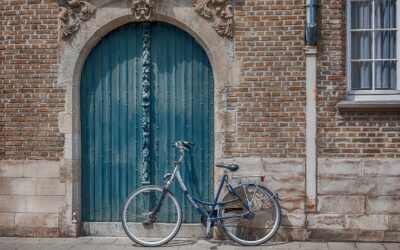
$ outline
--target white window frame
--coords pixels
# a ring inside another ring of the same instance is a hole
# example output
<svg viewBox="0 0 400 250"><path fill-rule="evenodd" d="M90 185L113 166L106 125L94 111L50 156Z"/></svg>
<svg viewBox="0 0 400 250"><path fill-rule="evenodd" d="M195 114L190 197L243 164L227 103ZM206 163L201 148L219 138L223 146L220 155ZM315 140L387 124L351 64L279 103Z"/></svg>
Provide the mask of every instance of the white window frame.
<svg viewBox="0 0 400 250"><path fill-rule="evenodd" d="M346 68L347 80L347 86L349 99L356 101L371 101L400 100L400 0L396 0L396 26L395 30L397 31L396 36L396 52L397 58L393 60L397 60L396 79L396 90L353 90L351 83L351 20L351 2L362 1L366 0L346 0L346 31L347 41L346 58L347 64ZM373 56L375 52L374 41L371 46L373 46L372 50ZM373 18L372 23L372 29L376 28L375 27L375 23ZM373 83L375 82L375 73L373 67ZM373 8L372 10L374 16L375 14L375 9L373 4ZM369 0L374 2L376 0ZM373 37L373 41L376 39ZM374 84L373 85L373 89L375 87Z"/></svg>

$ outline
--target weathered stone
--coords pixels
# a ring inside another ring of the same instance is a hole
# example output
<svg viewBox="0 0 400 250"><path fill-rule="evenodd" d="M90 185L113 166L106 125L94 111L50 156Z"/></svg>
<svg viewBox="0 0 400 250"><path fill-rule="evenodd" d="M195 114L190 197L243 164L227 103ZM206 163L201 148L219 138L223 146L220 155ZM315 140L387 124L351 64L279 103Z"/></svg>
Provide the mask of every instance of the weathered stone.
<svg viewBox="0 0 400 250"><path fill-rule="evenodd" d="M35 227L21 226L23 227L16 226L15 229L15 233L14 231L15 236L20 237L32 237L36 238L41 237L57 237L60 235L59 230L58 228L39 227Z"/></svg>
<svg viewBox="0 0 400 250"><path fill-rule="evenodd" d="M72 113L66 112L61 112L58 117L59 125L60 132L72 134L73 130L73 126L79 126L79 124L74 124L70 121L74 121L72 118Z"/></svg>
<svg viewBox="0 0 400 250"><path fill-rule="evenodd" d="M11 226L15 224L15 213L0 213L0 225L3 226Z"/></svg>
<svg viewBox="0 0 400 250"><path fill-rule="evenodd" d="M80 159L80 143L81 141L80 134L75 133L73 134L65 134L64 136L65 140L64 149L64 159L67 160L76 160Z"/></svg>
<svg viewBox="0 0 400 250"><path fill-rule="evenodd" d="M307 215L307 222L308 228L315 229L317 228L322 229L344 229L345 227L345 217L344 215L324 214L311 214Z"/></svg>
<svg viewBox="0 0 400 250"><path fill-rule="evenodd" d="M361 214L365 212L365 196L347 196L343 195L339 196L329 195L319 195L318 198L318 206L317 208L319 213L323 213L344 214Z"/></svg>
<svg viewBox="0 0 400 250"><path fill-rule="evenodd" d="M306 216L303 212L302 214L296 213L291 213L289 214L283 214L282 217L281 225L287 227L303 227L305 226Z"/></svg>
<svg viewBox="0 0 400 250"><path fill-rule="evenodd" d="M369 178L365 178L361 177L357 178L343 177L325 177L323 178L319 178L318 183L318 190L319 194L326 195L347 195L345 194L352 195L361 195L370 194L376 192L377 187L377 183Z"/></svg>
<svg viewBox="0 0 400 250"><path fill-rule="evenodd" d="M380 196L378 197L368 197L367 202L367 213L370 214L400 214L400 196Z"/></svg>
<svg viewBox="0 0 400 250"><path fill-rule="evenodd" d="M381 159L379 160L369 160L365 161L364 166L364 174L368 176L400 176L400 160Z"/></svg>
<svg viewBox="0 0 400 250"><path fill-rule="evenodd" d="M27 206L25 211L23 212L42 213L58 213L61 208L63 205L64 201L64 197L60 196L31 196L27 197Z"/></svg>
<svg viewBox="0 0 400 250"><path fill-rule="evenodd" d="M236 130L236 123L237 125L236 116L236 112L234 111L228 111L224 112L224 119L223 117L224 125L224 130L228 132L235 132Z"/></svg>
<svg viewBox="0 0 400 250"><path fill-rule="evenodd" d="M14 225L1 225L0 223L0 237L15 237L16 235L16 226ZM5 250L11 249L13 248L5 248ZM4 245L2 244L1 246L3 247ZM15 245L16 244L12 245L15 246Z"/></svg>
<svg viewBox="0 0 400 250"><path fill-rule="evenodd" d="M348 230L322 229L312 229L310 230L309 231L309 235L308 239L310 240L327 241L356 241L358 238L358 230L352 230L346 229Z"/></svg>
<svg viewBox="0 0 400 250"><path fill-rule="evenodd" d="M281 159L267 158L263 158L261 159L262 167L262 172L267 173L289 173L294 174L305 175L305 166L304 160L300 159Z"/></svg>
<svg viewBox="0 0 400 250"><path fill-rule="evenodd" d="M400 236L400 231L385 231L384 234L384 241L387 242L399 242Z"/></svg>
<svg viewBox="0 0 400 250"><path fill-rule="evenodd" d="M47 177L51 178L52 177L59 177L59 162L53 161L46 161L42 160L38 161L30 160L18 160L14 161L0 161L0 177L26 177L30 178L35 177L39 177L43 178Z"/></svg>
<svg viewBox="0 0 400 250"><path fill-rule="evenodd" d="M50 195L54 196L61 195L65 195L66 191L66 185L65 183L61 183L60 180L56 179L42 179L44 178L36 180L35 193L38 195Z"/></svg>
<svg viewBox="0 0 400 250"><path fill-rule="evenodd" d="M307 239L307 231L304 229L293 228L289 228L281 226L276 234L273 238L272 241L280 242L284 241L303 241Z"/></svg>
<svg viewBox="0 0 400 250"><path fill-rule="evenodd" d="M0 177L15 177L13 178L23 177L24 167L23 165L16 165L14 161L0 161Z"/></svg>
<svg viewBox="0 0 400 250"><path fill-rule="evenodd" d="M35 193L35 180L31 178L0 178L0 195L34 195Z"/></svg>
<svg viewBox="0 0 400 250"><path fill-rule="evenodd" d="M389 195L398 196L400 192L400 177L372 177L369 182L375 182L377 188L370 194L374 196L381 195L385 195L383 196Z"/></svg>
<svg viewBox="0 0 400 250"><path fill-rule="evenodd" d="M27 208L27 201L26 197L22 196L2 196L1 194L0 199L0 212L9 212L13 213L18 212L25 212Z"/></svg>
<svg viewBox="0 0 400 250"><path fill-rule="evenodd" d="M284 195L280 195L280 205L283 211L288 214L295 213L304 213L305 204L305 200L304 196L299 195L293 196L295 195L286 194L282 194Z"/></svg>
<svg viewBox="0 0 400 250"><path fill-rule="evenodd" d="M388 215L346 215L346 228L349 229L353 229L372 230L385 230L389 229Z"/></svg>
<svg viewBox="0 0 400 250"><path fill-rule="evenodd" d="M24 177L49 178L58 178L59 176L60 162L50 161L24 161L20 163L24 166Z"/></svg>
<svg viewBox="0 0 400 250"><path fill-rule="evenodd" d="M359 232L359 236L358 240L361 241L377 241L375 242L383 241L384 237L384 231L370 230L362 230ZM359 249L363 249L365 248L361 248Z"/></svg>
<svg viewBox="0 0 400 250"><path fill-rule="evenodd" d="M283 174L265 175L264 181L262 184L267 187L271 190L277 193L281 196L289 196L287 195L297 196L299 195L304 196L305 192L305 187L304 189L305 182L305 178L304 176L295 174L287 173L288 174Z"/></svg>
<svg viewBox="0 0 400 250"><path fill-rule="evenodd" d="M389 229L392 231L400 231L400 215L389 215Z"/></svg>
<svg viewBox="0 0 400 250"><path fill-rule="evenodd" d="M361 176L362 174L362 160L357 159L353 160L347 159L333 159L329 158L331 159L319 159L318 162L318 175L322 177L325 176L329 176L333 177L338 176L345 176L354 177Z"/></svg>
<svg viewBox="0 0 400 250"><path fill-rule="evenodd" d="M235 158L231 159L232 162L238 164L240 167L238 171L239 172L235 172L235 175L243 176L250 175L263 175L264 173L262 170L262 162L261 158L247 158L242 157L238 158Z"/></svg>
<svg viewBox="0 0 400 250"><path fill-rule="evenodd" d="M19 226L20 227L24 226L33 227L46 227L53 228L58 227L58 216L57 214L45 213L17 213L15 216L15 224Z"/></svg>

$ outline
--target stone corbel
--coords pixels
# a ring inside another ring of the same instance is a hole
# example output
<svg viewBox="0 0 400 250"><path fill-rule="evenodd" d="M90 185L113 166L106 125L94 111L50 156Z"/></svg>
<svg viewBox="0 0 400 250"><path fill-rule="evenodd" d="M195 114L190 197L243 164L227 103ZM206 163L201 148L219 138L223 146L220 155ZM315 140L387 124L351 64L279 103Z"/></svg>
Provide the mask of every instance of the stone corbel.
<svg viewBox="0 0 400 250"><path fill-rule="evenodd" d="M155 6L155 4L154 0L128 0L128 5L131 9L134 16L137 21L149 21L152 17Z"/></svg>
<svg viewBox="0 0 400 250"><path fill-rule="evenodd" d="M234 26L233 19L234 15L233 14L233 8L229 0L193 0L193 6L195 10L198 14L204 18L213 22L213 26L216 31L220 36L229 38L233 38L233 24Z"/></svg>
<svg viewBox="0 0 400 250"><path fill-rule="evenodd" d="M94 14L97 8L92 4L86 1L76 0L57 0L60 7L59 17L60 23L60 35L62 39L66 39L70 37L80 29L81 23L90 19Z"/></svg>

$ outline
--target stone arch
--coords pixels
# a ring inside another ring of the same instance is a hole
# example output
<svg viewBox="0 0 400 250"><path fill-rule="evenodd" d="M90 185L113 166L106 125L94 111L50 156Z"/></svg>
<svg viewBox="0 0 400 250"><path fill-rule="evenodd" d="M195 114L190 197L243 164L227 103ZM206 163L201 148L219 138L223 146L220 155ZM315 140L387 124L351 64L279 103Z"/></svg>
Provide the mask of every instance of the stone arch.
<svg viewBox="0 0 400 250"><path fill-rule="evenodd" d="M113 0L102 0L95 3L97 10L95 16L81 25L80 30L69 40L60 43L59 59L58 86L66 88L66 98L65 111L59 114L59 124L60 130L65 136L63 172L68 176L66 197L64 209L60 223L60 229L64 235L75 236L79 234L80 216L80 157L81 142L80 131L80 81L81 73L86 59L90 52L103 37L113 30L125 24L135 21L125 1ZM214 101L215 105L214 116L215 151L214 156L215 161L221 160L223 156L224 134L227 114L224 109L224 90L225 86L238 81L237 71L231 65L236 65L230 55L231 46L232 42L219 36L208 21L202 18L193 10L191 1L181 0L161 1L152 20L170 23L187 32L201 45L208 55L213 70L214 80ZM218 173L213 174L217 177Z"/></svg>

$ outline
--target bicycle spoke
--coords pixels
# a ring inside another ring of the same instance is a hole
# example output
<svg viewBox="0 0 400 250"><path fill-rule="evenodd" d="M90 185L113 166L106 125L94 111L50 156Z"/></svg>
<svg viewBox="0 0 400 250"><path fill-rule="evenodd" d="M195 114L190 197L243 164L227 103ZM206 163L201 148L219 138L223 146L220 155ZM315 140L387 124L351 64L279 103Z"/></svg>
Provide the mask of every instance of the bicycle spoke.
<svg viewBox="0 0 400 250"><path fill-rule="evenodd" d="M246 198L247 204L247 206L250 206L250 203L248 202L250 202L247 195L247 191L246 191L248 188L247 184L245 188L245 185L242 185L242 188Z"/></svg>
<svg viewBox="0 0 400 250"><path fill-rule="evenodd" d="M256 191L254 191L253 196L250 202L252 203L258 190L260 189L258 188L260 187L256 186Z"/></svg>
<svg viewBox="0 0 400 250"><path fill-rule="evenodd" d="M240 202L236 203L234 208L232 210L232 206L228 206L221 210L222 212L222 216L244 215L233 219L227 219L223 220L223 227L230 238L241 244L248 245L257 245L262 243L271 238L275 233L279 225L277 221L279 222L280 218L279 206L271 195L257 185L241 185L237 191L245 193L240 195L243 198ZM247 202L252 213L240 213L242 214L231 212L234 211L249 211L245 207L245 202Z"/></svg>
<svg viewBox="0 0 400 250"><path fill-rule="evenodd" d="M125 203L122 217L123 221L123 227L128 236L134 241L142 245L149 246L158 246L168 241L174 237L178 231L181 223L182 223L181 210L176 198L169 193L167 193L156 213L154 213L159 203L163 193L162 188L150 186L139 190L128 198L127 202Z"/></svg>

